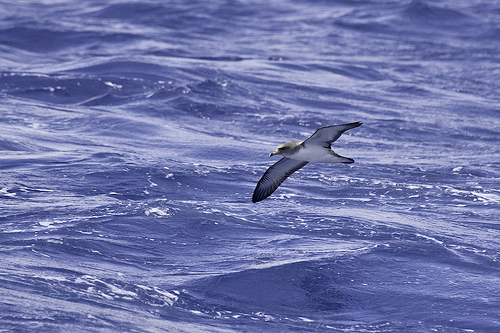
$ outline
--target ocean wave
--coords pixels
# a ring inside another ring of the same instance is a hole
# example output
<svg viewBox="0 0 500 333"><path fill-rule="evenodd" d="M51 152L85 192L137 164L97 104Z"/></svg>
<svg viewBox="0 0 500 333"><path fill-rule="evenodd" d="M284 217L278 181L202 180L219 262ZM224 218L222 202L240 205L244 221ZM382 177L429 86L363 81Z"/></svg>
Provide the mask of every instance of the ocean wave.
<svg viewBox="0 0 500 333"><path fill-rule="evenodd" d="M0 298L1 328L17 331L93 331L258 332L309 331L313 332L494 331L497 324L499 241L498 84L497 8L490 2L367 1L190 2L148 3L134 1L105 3L88 0L79 2L0 3L0 94L2 98L0 124L0 220L2 260ZM337 153L356 159L354 165L311 163L288 178L271 197L255 205L251 201L252 190L266 169L278 160L268 156L280 143L308 138L319 126L363 121L357 132L346 133L332 145Z"/></svg>

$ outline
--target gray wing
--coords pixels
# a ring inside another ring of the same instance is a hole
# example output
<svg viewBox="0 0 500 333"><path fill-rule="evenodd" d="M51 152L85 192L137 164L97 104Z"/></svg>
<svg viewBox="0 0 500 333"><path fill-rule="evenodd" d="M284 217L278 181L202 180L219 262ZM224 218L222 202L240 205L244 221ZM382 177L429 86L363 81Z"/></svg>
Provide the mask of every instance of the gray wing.
<svg viewBox="0 0 500 333"><path fill-rule="evenodd" d="M331 148L331 144L335 141L346 131L359 126L363 123L359 122L355 122L353 123L346 124L340 125L335 125L323 127L318 128L314 134L304 141L304 145L305 144L319 145L326 148Z"/></svg>
<svg viewBox="0 0 500 333"><path fill-rule="evenodd" d="M305 166L309 162L303 161L295 160L284 157L276 163L267 169L267 170L259 181L253 193L252 202L257 202L263 200L269 196L279 187L282 182L294 172Z"/></svg>

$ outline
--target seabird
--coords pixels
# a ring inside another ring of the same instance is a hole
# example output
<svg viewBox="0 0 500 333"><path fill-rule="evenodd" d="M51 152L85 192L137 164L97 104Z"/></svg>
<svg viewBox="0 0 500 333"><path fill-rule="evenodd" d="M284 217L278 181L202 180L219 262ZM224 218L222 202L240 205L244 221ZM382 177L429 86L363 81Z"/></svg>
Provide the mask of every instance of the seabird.
<svg viewBox="0 0 500 333"><path fill-rule="evenodd" d="M362 122L356 122L347 124L327 126L318 128L313 135L304 141L296 141L282 144L277 147L276 151L272 152L269 156L281 155L285 156L267 170L259 181L253 193L252 202L258 202L265 199L273 193L287 177L310 162L331 163L354 163L353 159L348 158L338 155L331 148L331 144L339 138L341 134L350 129L360 126Z"/></svg>

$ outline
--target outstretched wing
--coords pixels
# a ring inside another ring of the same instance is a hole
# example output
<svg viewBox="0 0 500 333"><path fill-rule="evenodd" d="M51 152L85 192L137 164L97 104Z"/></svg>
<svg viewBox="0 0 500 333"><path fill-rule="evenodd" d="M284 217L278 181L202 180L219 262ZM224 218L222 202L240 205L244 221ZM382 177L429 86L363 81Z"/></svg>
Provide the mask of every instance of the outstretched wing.
<svg viewBox="0 0 500 333"><path fill-rule="evenodd" d="M279 187L282 182L294 172L305 166L309 162L305 161L294 160L284 157L276 163L267 169L267 170L259 181L254 191L252 201L253 203L263 200L269 196Z"/></svg>
<svg viewBox="0 0 500 333"><path fill-rule="evenodd" d="M323 127L318 128L314 134L304 141L305 146L307 144L318 145L327 148L331 148L331 144L339 138L341 134L350 129L360 126L363 123L359 122L352 123L340 125L335 125Z"/></svg>

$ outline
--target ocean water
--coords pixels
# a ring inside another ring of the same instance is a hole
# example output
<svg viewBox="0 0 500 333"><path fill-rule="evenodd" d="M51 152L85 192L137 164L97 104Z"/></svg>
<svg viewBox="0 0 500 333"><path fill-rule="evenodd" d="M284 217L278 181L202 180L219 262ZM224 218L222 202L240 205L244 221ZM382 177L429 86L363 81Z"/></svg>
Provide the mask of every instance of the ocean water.
<svg viewBox="0 0 500 333"><path fill-rule="evenodd" d="M0 1L0 332L500 332L500 3L492 0L428 0L126 1ZM270 198L253 205L252 191L265 170L279 158L267 157L280 143L305 139L320 126L362 121L364 125L346 132L332 147L337 153L357 160L354 164L309 164L286 180Z"/></svg>

